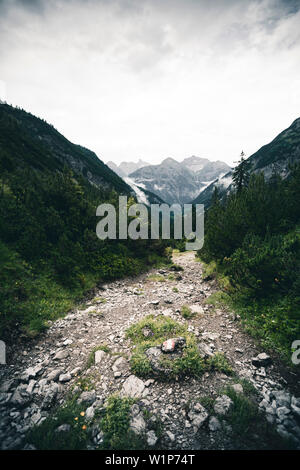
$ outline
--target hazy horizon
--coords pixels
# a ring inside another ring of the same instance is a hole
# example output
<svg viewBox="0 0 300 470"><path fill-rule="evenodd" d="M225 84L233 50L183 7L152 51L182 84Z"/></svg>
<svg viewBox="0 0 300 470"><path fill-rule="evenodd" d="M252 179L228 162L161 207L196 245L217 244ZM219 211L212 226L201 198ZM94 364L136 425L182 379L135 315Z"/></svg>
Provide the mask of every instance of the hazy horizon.
<svg viewBox="0 0 300 470"><path fill-rule="evenodd" d="M226 162L231 166L237 161L242 150L249 156L273 139L300 116L300 0L217 0L210 2L199 0L0 0L0 98L47 120L71 141L91 149L105 162L137 161L139 158L155 165L170 157L178 161L192 155Z"/></svg>

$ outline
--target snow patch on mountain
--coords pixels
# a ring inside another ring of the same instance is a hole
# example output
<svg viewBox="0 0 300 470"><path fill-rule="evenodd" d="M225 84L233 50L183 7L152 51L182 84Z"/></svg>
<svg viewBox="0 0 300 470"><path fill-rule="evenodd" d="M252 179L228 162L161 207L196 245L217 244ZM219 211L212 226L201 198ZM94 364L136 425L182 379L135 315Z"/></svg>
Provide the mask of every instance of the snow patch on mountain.
<svg viewBox="0 0 300 470"><path fill-rule="evenodd" d="M149 205L149 201L146 195L142 190L142 189L140 188L144 186L142 184L138 186L132 178L128 177L123 177L124 181L133 189L136 195L138 202L144 204Z"/></svg>

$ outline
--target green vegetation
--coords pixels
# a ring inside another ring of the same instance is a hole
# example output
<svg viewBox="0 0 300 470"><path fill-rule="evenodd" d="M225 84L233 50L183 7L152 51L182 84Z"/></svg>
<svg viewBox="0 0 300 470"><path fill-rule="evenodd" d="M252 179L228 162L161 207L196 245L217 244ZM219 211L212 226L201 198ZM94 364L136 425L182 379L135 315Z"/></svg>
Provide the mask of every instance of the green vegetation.
<svg viewBox="0 0 300 470"><path fill-rule="evenodd" d="M79 387L82 391L88 391L92 390L95 386L95 383L100 380L101 376L98 372L94 372L93 374L83 375L85 376L79 376L77 381L75 383L75 387Z"/></svg>
<svg viewBox="0 0 300 470"><path fill-rule="evenodd" d="M85 412L82 405L77 404L78 393L72 397L67 399L64 405L54 410L52 414L39 425L31 429L26 436L26 441L34 446L39 450L79 450L86 449L92 438L92 431L95 426L99 426L103 434L103 441L97 449L130 450L144 449L148 447L144 435L138 436L130 429L130 408L136 401L130 398L121 398L117 395L112 395L107 399L105 407L96 413L92 421L85 420ZM62 425L68 425L70 429L58 433L57 428ZM159 422L155 428L157 437L160 435ZM151 417L144 415L147 420Z"/></svg>
<svg viewBox="0 0 300 470"><path fill-rule="evenodd" d="M77 405L77 396L68 399L63 406L55 410L51 415L39 425L32 428L26 436L26 441L34 446L37 450L78 450L85 449L90 437L90 424L86 422L82 405ZM57 432L57 428L62 425L67 425L71 428L67 431Z"/></svg>
<svg viewBox="0 0 300 470"><path fill-rule="evenodd" d="M118 352L112 352L108 345L106 344L102 344L93 348L88 357L87 364L87 368L89 368L93 365L95 364L95 352L100 350L105 352L106 353L111 355L112 356L121 356L126 357L126 354Z"/></svg>
<svg viewBox="0 0 300 470"><path fill-rule="evenodd" d="M259 411L257 405L250 399L252 398L246 396L242 393L237 393L233 388L229 386L224 390L224 394L230 397L233 402L233 405L226 416L226 422L232 426L234 433L240 436L248 436L251 430L251 427L255 426L257 421L259 418Z"/></svg>
<svg viewBox="0 0 300 470"><path fill-rule="evenodd" d="M100 345L93 348L88 357L87 364L87 368L89 368L93 365L95 364L95 352L99 350L101 350L105 352L106 353L110 353L110 351L109 347L105 344L101 345Z"/></svg>
<svg viewBox="0 0 300 470"><path fill-rule="evenodd" d="M232 374L233 370L223 353L217 352L211 357L207 360L208 367L212 370L216 370L224 373L228 375Z"/></svg>
<svg viewBox="0 0 300 470"><path fill-rule="evenodd" d="M237 448L244 448L245 443L247 448L264 449L291 449L295 448L295 444L284 439L278 434L273 426L267 422L264 414L259 409L248 389L248 393L237 393L230 385L221 392L231 398L233 402L232 406L224 417L224 422L231 427Z"/></svg>
<svg viewBox="0 0 300 470"><path fill-rule="evenodd" d="M205 370L221 370L226 373L230 373L231 369L225 358L217 354L215 360L204 361L199 352L196 338L192 333L188 332L187 325L182 325L170 318L162 315L156 317L149 315L133 325L127 330L126 334L131 340L134 345L133 353L130 361L132 373L144 377L153 376L153 369L145 351L151 347L160 345L169 338L178 337L183 337L186 341L181 355L174 358L169 357L167 354L160 358L160 363L162 367L168 371L167 378L162 375L162 379L171 379L188 375L197 377L202 375ZM151 335L144 336L145 330L151 332Z"/></svg>
<svg viewBox="0 0 300 470"><path fill-rule="evenodd" d="M229 295L225 292L220 290L213 293L205 299L204 303L208 305L211 305L216 308L223 306L228 301L229 297Z"/></svg>
<svg viewBox="0 0 300 470"><path fill-rule="evenodd" d="M112 449L116 450L125 449L130 450L143 448L143 442L131 431L129 426L130 422L130 407L134 404L134 400L129 398L121 398L117 395L113 395L108 399L105 410L105 415L101 421L101 428L104 433L104 441L100 448L105 449Z"/></svg>
<svg viewBox="0 0 300 470"><path fill-rule="evenodd" d="M100 427L104 434L103 444L101 444L100 449L125 450L140 450L147 449L148 447L145 436L142 434L138 436L129 428L130 420L130 410L135 401L136 400L126 397L122 398L117 395L113 395L108 398L105 408L104 416L100 422ZM161 422L157 419L150 424L149 420L151 419L152 415L147 408L143 408L142 410L144 418L148 423L148 429L153 429L158 439L162 433L162 427Z"/></svg>
<svg viewBox="0 0 300 470"><path fill-rule="evenodd" d="M249 182L221 200L216 192L211 206L206 213L205 228L206 235L204 247L198 254L205 263L204 278L216 277L223 292L210 297L206 302L214 304L225 302L239 313L247 330L261 340L264 346L275 351L287 360L291 357L291 344L300 334L299 310L300 306L300 236L299 232L300 212L300 167L293 167L288 179L283 181L275 171L268 183L262 174L251 175Z"/></svg>
<svg viewBox="0 0 300 470"><path fill-rule="evenodd" d="M140 344L144 342L149 343L152 345L161 343L167 339L177 336L183 336L184 333L186 333L186 327L182 325L170 318L166 316L160 315L156 317L153 315L148 315L140 320L138 323L134 324L127 329L126 333L126 337L130 338L134 344ZM152 332L150 337L145 336L143 330L147 328Z"/></svg>
<svg viewBox="0 0 300 470"><path fill-rule="evenodd" d="M236 189L237 193L242 192L243 188L248 186L249 181L250 177L250 171L251 165L250 161L244 158L245 154L242 150L241 157L241 158L238 165L234 168L233 175L232 180L233 178L233 183Z"/></svg>
<svg viewBox="0 0 300 470"><path fill-rule="evenodd" d="M174 274L169 274L167 278L168 280L173 281L175 280L175 278Z"/></svg>
<svg viewBox="0 0 300 470"><path fill-rule="evenodd" d="M163 366L170 369L170 373L169 378L173 378L177 376L188 375L193 375L197 376L201 375L204 369L204 363L198 351L195 336L187 331L187 327L178 323L169 317L148 315L139 322L131 326L126 332L127 336L131 339L135 346L132 357L130 361L132 372L140 376L151 376L152 370L150 362L144 352L152 346L156 346L173 337L180 336L186 339L186 344L182 356L172 360L163 357ZM146 328L152 332L151 337L145 337L142 331Z"/></svg>
<svg viewBox="0 0 300 470"><path fill-rule="evenodd" d="M194 311L193 313L189 306L185 305L183 305L180 310L181 315L186 319L189 319L194 317L195 315Z"/></svg>

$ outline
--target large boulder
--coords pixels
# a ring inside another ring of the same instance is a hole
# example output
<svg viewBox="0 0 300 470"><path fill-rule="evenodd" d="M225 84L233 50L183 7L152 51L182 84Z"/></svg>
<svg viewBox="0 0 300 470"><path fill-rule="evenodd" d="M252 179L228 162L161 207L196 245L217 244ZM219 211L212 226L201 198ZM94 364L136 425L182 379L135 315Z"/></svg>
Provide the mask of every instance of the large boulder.
<svg viewBox="0 0 300 470"><path fill-rule="evenodd" d="M164 353L173 353L178 350L183 348L185 344L185 338L181 337L177 337L179 338L171 338L162 343L161 347L161 351Z"/></svg>
<svg viewBox="0 0 300 470"><path fill-rule="evenodd" d="M252 358L252 364L256 367L261 368L259 367L264 367L269 366L272 362L272 360L270 356L265 353L261 353L256 356L257 357Z"/></svg>
<svg viewBox="0 0 300 470"><path fill-rule="evenodd" d="M140 398L145 388L144 382L140 379L134 375L130 375L125 381L122 388L121 392L121 396L127 396L133 398Z"/></svg>

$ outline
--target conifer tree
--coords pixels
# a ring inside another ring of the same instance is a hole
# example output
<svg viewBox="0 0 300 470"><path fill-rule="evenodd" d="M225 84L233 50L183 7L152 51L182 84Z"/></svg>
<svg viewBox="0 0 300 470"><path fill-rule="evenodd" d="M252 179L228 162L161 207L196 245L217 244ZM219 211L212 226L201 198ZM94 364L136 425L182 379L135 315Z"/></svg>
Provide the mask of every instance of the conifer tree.
<svg viewBox="0 0 300 470"><path fill-rule="evenodd" d="M243 188L248 186L248 184L250 177L250 169L251 165L249 161L245 158L245 155L243 151L242 151L240 156L240 160L235 168L233 172L233 182L234 186L236 189L237 193L240 193Z"/></svg>

